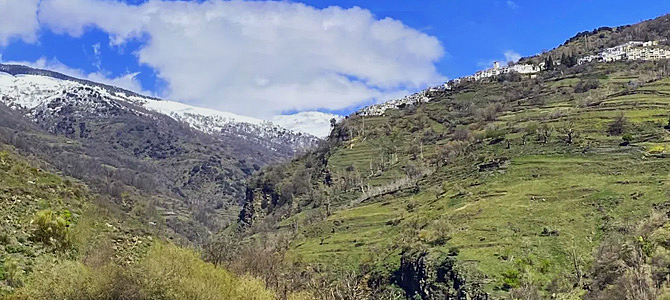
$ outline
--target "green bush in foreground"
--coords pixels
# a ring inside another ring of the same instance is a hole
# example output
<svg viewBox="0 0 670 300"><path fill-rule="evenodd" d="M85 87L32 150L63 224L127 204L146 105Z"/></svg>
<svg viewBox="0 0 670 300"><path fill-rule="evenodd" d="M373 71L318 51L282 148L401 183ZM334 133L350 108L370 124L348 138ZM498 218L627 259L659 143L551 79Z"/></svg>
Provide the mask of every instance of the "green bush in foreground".
<svg viewBox="0 0 670 300"><path fill-rule="evenodd" d="M8 299L130 299L197 299L256 300L275 299L274 294L265 289L264 284L257 279L246 277L237 277L224 270L201 260L195 252L172 245L159 243L152 246L145 258L135 265L121 266L110 264L96 268L89 267L80 262L67 260L50 265L48 257L41 261L41 268L32 273L27 279L24 287L15 291Z"/></svg>

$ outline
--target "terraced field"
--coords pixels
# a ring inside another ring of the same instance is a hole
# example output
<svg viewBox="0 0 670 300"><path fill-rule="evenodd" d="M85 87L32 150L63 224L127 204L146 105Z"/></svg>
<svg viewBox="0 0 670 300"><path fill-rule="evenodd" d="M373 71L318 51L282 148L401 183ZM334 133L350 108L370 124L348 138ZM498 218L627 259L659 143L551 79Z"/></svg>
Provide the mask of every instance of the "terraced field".
<svg viewBox="0 0 670 300"><path fill-rule="evenodd" d="M431 170L417 180L414 189L403 188L354 204L344 202L330 215L320 221L303 224L290 250L293 256L324 268L359 269L361 265L369 265L387 275L397 271L403 251L409 246L427 248L430 252L447 254L460 264L481 274L479 284L494 297L506 295L511 283L529 277L536 286L547 287L558 278L568 281L591 268L594 252L606 234L633 226L667 204L670 193L670 133L666 128L670 114L670 79L664 78L644 82L624 63L595 65L589 73L546 78L535 95L511 102L507 100L510 89L507 83L484 82L453 93L448 93L418 107L402 111L390 111L383 116L350 119L347 125L361 132L331 151L327 166L329 170L342 170L352 165L362 173L364 185L383 186L404 178L409 165L421 165ZM469 149L445 163L441 153L455 141L455 128L468 128ZM389 138L394 141L396 159L380 174L368 176L370 165L379 160L382 146ZM478 103L489 103L487 107L495 107L495 102L506 102L492 119L476 116L482 109L467 115L460 107L483 107ZM578 93L574 86L586 80L597 80L598 88ZM421 159L414 158L410 148L421 143ZM285 226L310 210L304 208L301 213L282 221ZM613 122L622 119L621 132L613 133ZM582 293L578 291L563 296L576 297ZM435 137L432 141L422 142L429 135Z"/></svg>

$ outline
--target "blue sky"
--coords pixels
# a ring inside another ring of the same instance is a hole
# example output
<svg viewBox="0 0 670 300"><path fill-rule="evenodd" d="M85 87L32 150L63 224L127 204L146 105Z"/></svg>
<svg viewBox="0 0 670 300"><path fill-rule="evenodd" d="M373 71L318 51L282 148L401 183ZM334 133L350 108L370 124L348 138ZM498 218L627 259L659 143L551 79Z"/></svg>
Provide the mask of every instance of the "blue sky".
<svg viewBox="0 0 670 300"><path fill-rule="evenodd" d="M226 31L227 21L207 29L201 37L189 36L188 26L204 26L189 23L171 32L162 29L163 23L142 25L126 30L123 17L106 19L106 13L124 15L146 13L142 10L128 10L128 6L113 5L105 8L99 0L69 0L81 3L73 13L66 0L23 0L8 0L11 7L13 1L34 1L41 6L34 34L5 32L0 31L0 52L2 62L23 62L102 80L183 102L267 118L274 114L313 110L346 114L363 105L411 92L444 79L467 75L486 67L492 60L505 60L507 56L528 56L559 45L577 32L601 27L629 24L656 17L670 12L670 1L576 0L548 1L498 0L447 1L429 0L419 1L357 0L328 1L316 0L302 1L310 10L306 13L296 13L301 22L313 27L331 16L323 10L332 6L342 7L346 14L333 17L366 27L359 31L350 28L332 36L332 42L318 38L318 31L292 35L282 31L273 37L266 26L254 36L269 34L262 40L273 41L266 48L277 49L277 53L264 53L265 45L254 39L249 45L234 49L245 42L245 24L233 31ZM356 46L370 39L365 36L376 30L374 23L387 17L402 22L407 30L386 23L385 31L392 36L401 35L407 38L384 45ZM253 5L212 6L211 11L232 9L249 10L251 18L269 12L281 17L291 5ZM192 53L212 48L219 50L222 56L236 58L221 63L214 50L202 59ZM291 44L302 49L312 47L308 52L291 57ZM360 35L362 39L346 46L347 34ZM200 73L213 77L218 76L222 80L209 82L198 77ZM374 62L359 69L355 57ZM139 5L147 1L127 0L128 5ZM329 53L322 56L313 53L321 49ZM341 61L334 66L320 61ZM265 74L261 66L276 70ZM414 67L403 75L402 68ZM173 50L194 45L194 49ZM373 22L363 16L369 12ZM363 8L361 14L351 7ZM121 37L122 42L114 42L115 37ZM284 37L290 42L276 42ZM291 30L293 24L282 24ZM183 31L183 38L174 34ZM275 66L273 62L286 59ZM313 67L318 58L320 66ZM319 76L324 80L310 80ZM189 8L196 8L200 1ZM401 49L395 52L387 48Z"/></svg>
<svg viewBox="0 0 670 300"><path fill-rule="evenodd" d="M554 1L532 0L499 1L493 0L443 1L435 0L395 1L376 0L360 1L318 1L304 1L319 8L334 5L348 7L357 5L369 9L380 17L391 17L438 38L448 54L438 63L439 70L448 77L453 78L473 73L492 60L503 60L505 51L512 50L524 56L531 55L554 48L579 32L605 26L615 26L631 24L670 13L670 1L636 0L566 0Z"/></svg>

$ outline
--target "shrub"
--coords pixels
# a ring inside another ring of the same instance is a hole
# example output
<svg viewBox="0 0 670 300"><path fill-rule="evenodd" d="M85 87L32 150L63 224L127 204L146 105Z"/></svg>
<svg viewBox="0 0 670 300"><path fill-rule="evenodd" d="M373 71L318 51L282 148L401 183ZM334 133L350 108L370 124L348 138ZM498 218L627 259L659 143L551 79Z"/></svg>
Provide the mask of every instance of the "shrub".
<svg viewBox="0 0 670 300"><path fill-rule="evenodd" d="M502 288L505 290L509 290L520 286L521 279L521 275L519 271L514 269L511 269L506 272L502 273L503 284Z"/></svg>
<svg viewBox="0 0 670 300"><path fill-rule="evenodd" d="M481 108L476 111L478 121L485 121L490 122L495 120L500 112L502 112L503 108L502 104L498 103L491 103L485 107Z"/></svg>
<svg viewBox="0 0 670 300"><path fill-rule="evenodd" d="M454 160L458 156L463 154L468 145L468 142L452 141L448 141L439 151L439 164L444 164L449 163Z"/></svg>
<svg viewBox="0 0 670 300"><path fill-rule="evenodd" d="M413 212L416 208L418 206L417 202L413 199L410 199L407 204L406 206L406 210L409 212Z"/></svg>
<svg viewBox="0 0 670 300"><path fill-rule="evenodd" d="M470 139L471 135L469 129L466 127L462 126L455 129L453 135L453 139L457 141L465 141L469 139Z"/></svg>
<svg viewBox="0 0 670 300"><path fill-rule="evenodd" d="M84 299L88 298L95 299L107 299L96 295L91 294L91 285L89 281L90 275L90 271L82 264L78 262L65 260L55 265L51 265L45 259L38 262L41 267L38 272L35 272L27 279L25 288L20 289L13 295L15 299L33 299L37 300L56 299Z"/></svg>
<svg viewBox="0 0 670 300"><path fill-rule="evenodd" d="M289 295L287 299L290 300L311 300L316 298L310 293L303 291L302 292L292 293Z"/></svg>
<svg viewBox="0 0 670 300"><path fill-rule="evenodd" d="M484 134L486 139L502 139L505 137L506 131L503 129L498 128L489 126L485 129L485 133Z"/></svg>
<svg viewBox="0 0 670 300"><path fill-rule="evenodd" d="M608 133L611 135L621 135L625 130L628 122L627 119L623 113L619 113L621 114L617 115L610 125L608 127Z"/></svg>
<svg viewBox="0 0 670 300"><path fill-rule="evenodd" d="M528 283L524 283L519 287L515 288L510 291L510 295L511 299L516 299L535 300L539 300L543 299L543 298L537 286Z"/></svg>
<svg viewBox="0 0 670 300"><path fill-rule="evenodd" d="M589 79L587 80L582 80L577 83L574 88L574 92L577 93L583 93L590 90L599 88L599 81L596 79Z"/></svg>
<svg viewBox="0 0 670 300"><path fill-rule="evenodd" d="M11 287L19 287L23 285L22 276L23 271L20 267L18 263L15 259L8 258L4 263L2 267L3 272L2 276L7 282Z"/></svg>
<svg viewBox="0 0 670 300"><path fill-rule="evenodd" d="M29 276L25 287L18 289L10 299L70 299L74 300L81 299L170 299L275 300L274 294L266 289L260 280L246 276L239 278L222 269L201 260L196 252L169 244L157 243L151 247L146 255L140 262L122 267L110 263L97 268L91 268L78 261L65 260L54 264L53 259L46 257L37 264L41 268Z"/></svg>
<svg viewBox="0 0 670 300"><path fill-rule="evenodd" d="M52 247L56 250L62 251L70 247L70 239L69 228L70 222L50 209L37 212L31 223L35 226L31 236L32 240L43 244L48 247Z"/></svg>

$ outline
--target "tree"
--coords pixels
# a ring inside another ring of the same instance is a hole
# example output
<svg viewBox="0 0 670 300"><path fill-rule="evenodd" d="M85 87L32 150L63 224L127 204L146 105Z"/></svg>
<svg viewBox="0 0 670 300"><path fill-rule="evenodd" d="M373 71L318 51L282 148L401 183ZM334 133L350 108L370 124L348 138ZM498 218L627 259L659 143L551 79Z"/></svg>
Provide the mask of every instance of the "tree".
<svg viewBox="0 0 670 300"><path fill-rule="evenodd" d="M564 53L563 52L560 59L561 65L568 66L569 61L567 55Z"/></svg>
<svg viewBox="0 0 670 300"><path fill-rule="evenodd" d="M611 135L621 135L625 130L628 122L623 112L619 114L618 114L613 121L609 124L608 129L608 133Z"/></svg>
<svg viewBox="0 0 670 300"><path fill-rule="evenodd" d="M225 233L213 238L203 247L203 255L205 260L212 263L217 266L231 262L233 258L237 255L240 247L239 241L241 238L237 233L229 234Z"/></svg>
<svg viewBox="0 0 670 300"><path fill-rule="evenodd" d="M546 59L545 60L545 66L546 70L553 70L554 68L554 64L553 59L551 55L548 55Z"/></svg>
<svg viewBox="0 0 670 300"><path fill-rule="evenodd" d="M471 136L470 132L468 128L464 126L458 126L454 131L453 135L453 139L457 141L465 141L469 140Z"/></svg>
<svg viewBox="0 0 670 300"><path fill-rule="evenodd" d="M523 145L525 145L528 138L533 135L536 134L537 134L537 130L539 126L537 122L531 121L526 125L524 129L524 133L522 137L523 139Z"/></svg>
<svg viewBox="0 0 670 300"><path fill-rule="evenodd" d="M554 128L555 127L545 124L543 124L537 128L537 137L539 141L545 144L548 142L553 132Z"/></svg>
<svg viewBox="0 0 670 300"><path fill-rule="evenodd" d="M566 144L571 144L575 141L574 140L578 135L575 131L574 127L574 123L571 122L566 124L563 127L559 128L559 132L563 134L564 136L564 140Z"/></svg>
<svg viewBox="0 0 670 300"><path fill-rule="evenodd" d="M565 55L567 54L563 53L560 60L561 64L562 65L568 67L568 68L571 67L575 66L577 63L577 59L574 54L574 53L569 54L571 55Z"/></svg>
<svg viewBox="0 0 670 300"><path fill-rule="evenodd" d="M586 92L590 90L596 89L598 88L600 84L598 80L596 79L588 79L586 80L581 80L575 85L574 90L575 93L582 93Z"/></svg>

